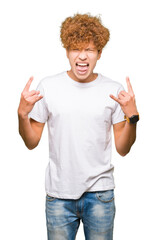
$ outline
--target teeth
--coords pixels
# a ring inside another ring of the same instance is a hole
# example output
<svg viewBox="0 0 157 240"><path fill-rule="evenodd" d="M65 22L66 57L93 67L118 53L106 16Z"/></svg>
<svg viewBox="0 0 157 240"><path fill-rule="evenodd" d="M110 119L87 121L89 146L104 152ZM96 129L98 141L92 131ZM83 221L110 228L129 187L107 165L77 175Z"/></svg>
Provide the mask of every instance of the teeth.
<svg viewBox="0 0 157 240"><path fill-rule="evenodd" d="M78 63L75 65L82 66L89 66L89 64L83 63Z"/></svg>
<svg viewBox="0 0 157 240"><path fill-rule="evenodd" d="M77 64L81 66L86 66L88 64L81 63Z"/></svg>

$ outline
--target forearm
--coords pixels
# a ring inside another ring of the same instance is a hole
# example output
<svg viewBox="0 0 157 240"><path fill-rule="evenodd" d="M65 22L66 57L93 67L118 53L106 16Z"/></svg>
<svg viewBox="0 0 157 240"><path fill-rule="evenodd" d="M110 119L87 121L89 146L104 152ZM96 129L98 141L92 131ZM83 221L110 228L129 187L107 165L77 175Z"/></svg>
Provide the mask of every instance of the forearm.
<svg viewBox="0 0 157 240"><path fill-rule="evenodd" d="M125 124L125 125L122 131L120 136L118 138L116 142L116 148L119 154L123 156L125 156L130 150L136 139L136 124L131 124L126 121Z"/></svg>
<svg viewBox="0 0 157 240"><path fill-rule="evenodd" d="M18 113L19 125L19 133L21 136L24 142L28 149L30 149L30 150L34 148L38 145L39 139L39 138L35 132L32 127L29 119L28 116L23 117L22 115Z"/></svg>

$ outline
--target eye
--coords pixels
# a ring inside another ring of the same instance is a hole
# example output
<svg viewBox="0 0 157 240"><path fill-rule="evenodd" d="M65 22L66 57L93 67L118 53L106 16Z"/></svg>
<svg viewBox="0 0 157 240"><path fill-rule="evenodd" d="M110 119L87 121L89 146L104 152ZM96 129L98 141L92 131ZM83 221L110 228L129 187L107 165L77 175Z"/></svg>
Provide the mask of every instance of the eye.
<svg viewBox="0 0 157 240"><path fill-rule="evenodd" d="M86 51L89 52L93 52L95 50L91 48L87 48Z"/></svg>

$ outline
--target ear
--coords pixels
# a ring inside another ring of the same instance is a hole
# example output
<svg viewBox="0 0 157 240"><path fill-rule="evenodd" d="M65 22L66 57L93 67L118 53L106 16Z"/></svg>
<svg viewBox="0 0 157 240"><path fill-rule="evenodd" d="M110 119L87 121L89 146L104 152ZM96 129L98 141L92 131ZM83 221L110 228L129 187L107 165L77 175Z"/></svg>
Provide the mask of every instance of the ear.
<svg viewBox="0 0 157 240"><path fill-rule="evenodd" d="M97 59L99 60L101 58L102 50L99 50L98 53L98 58Z"/></svg>

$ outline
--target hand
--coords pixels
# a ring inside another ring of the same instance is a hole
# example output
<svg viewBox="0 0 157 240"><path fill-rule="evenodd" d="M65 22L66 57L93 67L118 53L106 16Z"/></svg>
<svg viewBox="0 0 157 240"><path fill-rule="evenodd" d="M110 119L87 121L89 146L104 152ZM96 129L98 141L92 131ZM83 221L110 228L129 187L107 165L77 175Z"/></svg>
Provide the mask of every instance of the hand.
<svg viewBox="0 0 157 240"><path fill-rule="evenodd" d="M41 91L34 91L36 90L29 91L30 86L33 80L33 77L31 77L27 83L21 95L20 103L19 106L18 110L18 114L23 117L27 117L28 115L31 111L36 102L42 99L43 97L44 96L39 96L40 92Z"/></svg>
<svg viewBox="0 0 157 240"><path fill-rule="evenodd" d="M135 97L130 81L128 76L126 79L127 84L128 92L122 91L118 94L118 98L112 95L109 96L114 100L119 103L124 113L127 117L130 117L134 115L138 115L138 113L135 101Z"/></svg>

